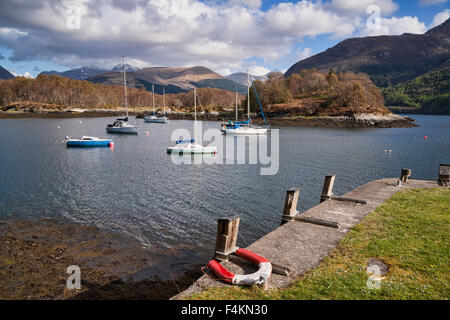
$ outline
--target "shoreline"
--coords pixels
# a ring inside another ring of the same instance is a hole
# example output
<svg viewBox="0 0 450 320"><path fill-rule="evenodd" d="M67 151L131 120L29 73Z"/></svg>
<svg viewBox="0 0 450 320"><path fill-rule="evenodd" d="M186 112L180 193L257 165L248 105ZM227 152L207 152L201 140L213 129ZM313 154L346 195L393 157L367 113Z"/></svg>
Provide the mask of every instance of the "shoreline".
<svg viewBox="0 0 450 320"><path fill-rule="evenodd" d="M418 127L414 119L394 114L387 115L361 114L362 115L342 116L317 116L313 117L295 116L277 116L269 118L271 125L311 127L350 128L403 128ZM107 117L124 117L124 111L117 110L111 111L103 110L101 111L97 110L95 111L76 112L62 111L48 111L40 112L0 111L0 119L11 119L34 118L50 119L61 118L84 118ZM198 120L209 121L220 121L225 122L230 119L229 114L201 113L196 115ZM195 116L191 113L170 113L166 116L171 120L193 120ZM144 117L144 112L129 112L129 116L135 116L140 119ZM264 120L256 118L259 122Z"/></svg>
<svg viewBox="0 0 450 320"><path fill-rule="evenodd" d="M182 248L170 249L163 251L144 247L139 242L126 236L109 231L62 220L40 218L27 220L17 219L0 219L0 299L55 299L86 300L133 299L167 299L183 291L201 276L200 266L205 262L195 256L190 266L180 263L190 252ZM81 271L81 290L67 290L66 282L70 275L66 271L70 265L79 266Z"/></svg>

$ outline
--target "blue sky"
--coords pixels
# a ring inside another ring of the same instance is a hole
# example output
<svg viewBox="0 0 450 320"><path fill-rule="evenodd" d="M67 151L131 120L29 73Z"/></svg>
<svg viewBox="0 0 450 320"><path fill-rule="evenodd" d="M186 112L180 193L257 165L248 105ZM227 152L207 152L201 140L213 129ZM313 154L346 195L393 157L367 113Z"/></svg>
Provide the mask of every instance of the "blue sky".
<svg viewBox="0 0 450 320"><path fill-rule="evenodd" d="M385 34L422 33L450 17L449 0L329 0L325 1L211 0L109 0L102 1L86 0L41 0L30 3L16 0L1 0L0 5L0 65L16 74L37 76L43 70L55 70L62 71L81 66L92 65L109 68L119 63L124 55L129 63L139 67L158 66L184 66L203 65L223 74L249 69L257 75L275 69L284 71L297 61L322 51L349 37L366 36ZM377 20L376 28L367 23L371 17Z"/></svg>

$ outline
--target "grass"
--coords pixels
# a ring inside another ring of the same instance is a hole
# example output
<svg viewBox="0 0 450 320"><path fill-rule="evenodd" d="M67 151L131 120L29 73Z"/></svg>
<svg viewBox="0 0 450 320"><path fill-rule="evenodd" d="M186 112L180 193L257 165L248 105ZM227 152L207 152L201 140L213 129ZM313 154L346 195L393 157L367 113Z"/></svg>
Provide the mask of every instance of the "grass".
<svg viewBox="0 0 450 320"><path fill-rule="evenodd" d="M248 288L233 287L219 288L212 288L190 297L190 299L354 299L449 299L450 217L450 189L413 189L401 191L393 196L371 213L349 232L346 236L317 267L304 275L286 289L272 289L264 291L256 287ZM380 289L368 289L366 283L368 279L366 269L370 258L375 258L384 262L389 269L381 283Z"/></svg>

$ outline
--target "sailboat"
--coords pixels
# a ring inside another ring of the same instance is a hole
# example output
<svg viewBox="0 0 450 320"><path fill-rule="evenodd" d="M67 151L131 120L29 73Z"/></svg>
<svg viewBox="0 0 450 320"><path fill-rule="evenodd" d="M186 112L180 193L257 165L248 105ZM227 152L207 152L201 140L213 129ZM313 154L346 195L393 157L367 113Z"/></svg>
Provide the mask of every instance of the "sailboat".
<svg viewBox="0 0 450 320"><path fill-rule="evenodd" d="M209 145L204 146L199 144L196 144L194 138L189 140L180 140L176 141L176 145L172 147L167 147L167 153L190 154L213 154L217 153L217 146L213 146ZM194 129L197 123L196 110L196 88L194 88Z"/></svg>
<svg viewBox="0 0 450 320"><path fill-rule="evenodd" d="M226 134L237 135L259 135L268 134L269 132L268 124L266 128L253 125L251 122L250 113L250 78L247 70L248 82L247 89L247 120L243 121L237 121L237 100L236 103L236 121L231 121L227 124L223 124L221 131ZM267 124L264 113L257 97L261 112ZM256 96L256 89L254 87Z"/></svg>
<svg viewBox="0 0 450 320"><path fill-rule="evenodd" d="M165 90L163 87L163 116L159 117L160 116L157 116L155 107L154 90L154 83L152 86L152 90L153 110L153 114L144 116L144 121L148 123L168 123L168 118L164 115L166 114L165 109Z"/></svg>
<svg viewBox="0 0 450 320"><path fill-rule="evenodd" d="M106 128L107 133L114 133L133 134L137 134L137 128L134 126L128 123L128 113L127 92L125 68L124 60L123 62L123 66L124 88L125 101L126 109L126 117L121 119L116 119L116 121L112 124L108 124Z"/></svg>

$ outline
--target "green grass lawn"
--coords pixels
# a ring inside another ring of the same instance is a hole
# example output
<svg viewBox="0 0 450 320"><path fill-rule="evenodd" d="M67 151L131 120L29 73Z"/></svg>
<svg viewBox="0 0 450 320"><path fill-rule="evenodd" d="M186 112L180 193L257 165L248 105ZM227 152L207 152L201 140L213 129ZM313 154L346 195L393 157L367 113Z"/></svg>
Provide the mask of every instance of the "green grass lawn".
<svg viewBox="0 0 450 320"><path fill-rule="evenodd" d="M396 194L371 213L349 232L346 236L317 267L298 279L286 289L272 289L264 291L256 287L244 288L231 286L224 288L213 288L190 297L192 299L449 299L449 284L450 270L449 266L450 250L449 246L450 234L450 189L408 189ZM384 262L389 268L385 278L381 280L380 289L368 289L366 283L368 279L366 269L370 258L375 258Z"/></svg>

